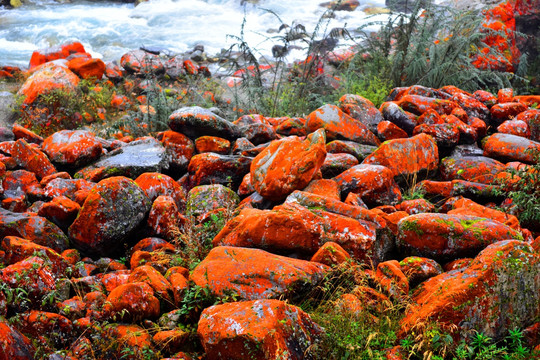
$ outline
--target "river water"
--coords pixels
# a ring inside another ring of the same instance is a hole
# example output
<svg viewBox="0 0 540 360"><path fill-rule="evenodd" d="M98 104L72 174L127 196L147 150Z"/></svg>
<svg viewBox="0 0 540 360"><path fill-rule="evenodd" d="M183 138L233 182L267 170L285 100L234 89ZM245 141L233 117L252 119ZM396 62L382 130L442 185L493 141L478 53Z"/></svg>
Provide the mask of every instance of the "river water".
<svg viewBox="0 0 540 360"><path fill-rule="evenodd" d="M259 50L262 55L269 55L271 47L276 43L271 37L277 35L267 30L280 28L280 20L265 9L273 10L285 24L302 23L309 32L313 31L326 9L318 5L325 0L260 0L257 5L249 3L242 6L240 0L151 0L137 6L105 1L77 1L62 3L51 0L27 0L22 7L15 9L0 9L0 65L15 65L26 68L33 51L73 40L81 41L89 53L106 61L118 59L127 51L142 46L167 49L173 53L180 53L190 50L197 44L203 44L207 53L213 56L236 41L227 35L239 35L245 18L244 36L251 47ZM351 31L369 22L385 19L388 15L368 16L362 9L384 6L384 0L362 0L361 5L354 12L338 11L333 19L323 22L318 37L324 36L324 30L345 26ZM294 50L288 57L301 58L301 50ZM373 25L368 30L376 30L377 26Z"/></svg>

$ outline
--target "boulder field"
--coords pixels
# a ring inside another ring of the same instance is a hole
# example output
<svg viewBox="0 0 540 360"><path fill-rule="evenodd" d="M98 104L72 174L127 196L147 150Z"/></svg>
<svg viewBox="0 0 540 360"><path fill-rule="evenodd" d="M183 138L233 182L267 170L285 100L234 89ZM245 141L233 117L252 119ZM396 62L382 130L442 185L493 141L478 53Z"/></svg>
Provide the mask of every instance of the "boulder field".
<svg viewBox="0 0 540 360"><path fill-rule="evenodd" d="M515 169L538 176L540 145L540 96L514 97L510 89L502 89L495 95L482 90L471 94L452 86L436 89L416 86L394 89L380 109L357 94L344 95L337 105L325 105L302 118L269 118L261 114L228 120L211 109L184 107L170 114L167 131L135 139L104 139L86 130L62 130L44 138L17 124L1 131L0 157L0 359L141 359L154 353L165 359L311 359L310 351L324 336L326 329L315 322L300 301L343 266L370 280L335 301L346 313L380 308L388 299L408 304L403 313L397 342L416 331L418 324L433 322L459 339L475 330L499 340L518 327L538 334L527 345L540 347L540 225L535 219L520 224L520 209L511 206L504 193L519 184ZM55 79L61 87L88 72L106 68L87 57L76 57L67 65L48 62L55 54L46 59L33 58L34 73L20 91L39 90L40 81ZM126 56L124 68L136 71L140 64Z"/></svg>

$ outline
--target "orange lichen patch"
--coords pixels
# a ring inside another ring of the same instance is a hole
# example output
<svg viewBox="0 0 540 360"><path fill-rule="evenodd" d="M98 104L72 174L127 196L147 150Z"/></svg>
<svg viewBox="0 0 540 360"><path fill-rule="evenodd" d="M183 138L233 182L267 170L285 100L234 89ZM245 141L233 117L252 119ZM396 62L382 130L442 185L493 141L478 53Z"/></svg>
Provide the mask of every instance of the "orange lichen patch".
<svg viewBox="0 0 540 360"><path fill-rule="evenodd" d="M226 358L230 360L242 360L248 358L255 360L272 359L299 354L293 358L301 358L310 345L316 341L323 331L309 316L299 308L278 300L256 300L251 301L231 303L213 306L204 310L199 321L197 331L208 360L217 360Z"/></svg>
<svg viewBox="0 0 540 360"><path fill-rule="evenodd" d="M160 238L154 237L148 237L139 241L131 250L132 255L136 251L142 250L143 251L148 251L150 252L162 249L165 250L175 251L175 247L168 242Z"/></svg>
<svg viewBox="0 0 540 360"><path fill-rule="evenodd" d="M33 256L25 259L14 264L10 265L3 269L0 279L9 287L13 289L18 288L25 291L31 303L35 305L41 303L42 298L49 293L56 290L56 278L52 270L51 266L46 263L41 257Z"/></svg>
<svg viewBox="0 0 540 360"><path fill-rule="evenodd" d="M83 45L79 42L71 42L54 47L33 51L30 61L30 69L53 60L64 59L73 54L80 53L86 53Z"/></svg>
<svg viewBox="0 0 540 360"><path fill-rule="evenodd" d="M317 284L330 269L326 266L318 263L275 255L262 250L256 249L221 246L212 249L206 258L198 265L190 276L190 280L200 287L208 287L215 296L222 296L228 293L233 293L242 299L249 300L273 298L294 294L294 290L306 284Z"/></svg>
<svg viewBox="0 0 540 360"><path fill-rule="evenodd" d="M154 334L152 338L154 344L163 351L170 353L174 353L182 349L182 346L186 343L190 336L189 333L180 329L174 329L172 330L166 330L160 331Z"/></svg>
<svg viewBox="0 0 540 360"><path fill-rule="evenodd" d="M408 134L403 130L396 125L388 121L381 121L377 126L378 137L385 141L389 140L404 138L408 138Z"/></svg>
<svg viewBox="0 0 540 360"><path fill-rule="evenodd" d="M43 138L40 136L22 126L18 124L13 124L12 130L15 137L15 140L24 139L26 142L35 144L39 144L43 143Z"/></svg>
<svg viewBox="0 0 540 360"><path fill-rule="evenodd" d="M439 147L448 148L452 147L456 145L460 142L460 134L459 127L455 124L449 124L445 123L443 124L439 124L429 125L425 124L419 125L414 128L413 135L424 134L432 136L436 142Z"/></svg>
<svg viewBox="0 0 540 360"><path fill-rule="evenodd" d="M435 208L433 204L428 201L424 199L414 199L410 200L406 200L400 203L395 206L398 211L403 211L410 215L422 213L427 213L434 212Z"/></svg>
<svg viewBox="0 0 540 360"><path fill-rule="evenodd" d="M305 127L306 120L302 118L287 118L274 127L276 132L277 133L283 135L289 136L294 135L299 136L303 136L307 135L307 131Z"/></svg>
<svg viewBox="0 0 540 360"><path fill-rule="evenodd" d="M180 213L176 204L173 198L165 195L162 195L157 197L153 203L148 216L147 225L152 231L154 235L163 237L166 239L171 240L175 239L182 226L186 221L185 217Z"/></svg>
<svg viewBox="0 0 540 360"><path fill-rule="evenodd" d="M474 127L470 126L462 121L454 115L443 115L442 118L445 124L450 124L456 126L459 132L459 143L464 144L475 144L478 138L478 135Z"/></svg>
<svg viewBox="0 0 540 360"><path fill-rule="evenodd" d="M103 286L108 293L112 291L119 286L127 284L131 281L129 280L131 271L127 270L120 270L105 274L101 280Z"/></svg>
<svg viewBox="0 0 540 360"><path fill-rule="evenodd" d="M104 306L104 311L112 315L120 316L124 319L138 320L147 319L154 319L158 317L160 313L160 305L159 300L155 297L153 288L145 282L138 282L117 286L108 296Z"/></svg>
<svg viewBox="0 0 540 360"><path fill-rule="evenodd" d="M497 95L497 99L499 104L510 102L512 102L514 96L513 89L511 88L502 88L504 89L499 89Z"/></svg>
<svg viewBox="0 0 540 360"><path fill-rule="evenodd" d="M47 154L52 161L59 164L77 167L85 165L94 160L98 159L102 153L103 146L96 137L91 132L82 130L63 130L53 134L44 140L42 147L43 151Z"/></svg>
<svg viewBox="0 0 540 360"><path fill-rule="evenodd" d="M158 197L163 195L172 197L180 210L184 209L186 200L183 188L173 179L167 175L155 172L143 173L135 179L135 183L143 190L151 202L155 201Z"/></svg>
<svg viewBox="0 0 540 360"><path fill-rule="evenodd" d="M40 186L34 173L26 170L7 171L0 183L3 189L3 196L5 199L18 198L26 200L29 194L33 194L33 195L42 193Z"/></svg>
<svg viewBox="0 0 540 360"><path fill-rule="evenodd" d="M377 146L381 143L376 136L361 122L348 115L336 106L328 104L321 107L308 115L306 119L306 127L309 132L313 132L319 129L324 129L329 140L347 140L354 141L361 144L373 145Z"/></svg>
<svg viewBox="0 0 540 360"><path fill-rule="evenodd" d="M36 149L30 145L23 139L20 139L15 142L13 149L13 157L17 162L18 165L32 172L34 172L39 179L57 172L53 164L52 164L44 153Z"/></svg>
<svg viewBox="0 0 540 360"><path fill-rule="evenodd" d="M482 90L478 90L473 93L473 97L477 100L481 102L488 107L490 107L496 104L498 100L496 96L491 93L487 91Z"/></svg>
<svg viewBox="0 0 540 360"><path fill-rule="evenodd" d="M68 61L67 65L69 69L79 76L83 79L87 79L94 78L100 80L103 76L106 70L106 66L104 62L100 59L85 58L81 57L77 57Z"/></svg>
<svg viewBox="0 0 540 360"><path fill-rule="evenodd" d="M217 184L232 184L232 187L237 187L241 182L243 178L249 171L252 162L252 158L244 156L224 155L213 153L204 153L193 156L188 166L189 178L189 183L193 188L200 185Z"/></svg>
<svg viewBox="0 0 540 360"><path fill-rule="evenodd" d="M445 272L449 272L449 271L465 269L467 267L468 267L473 260L472 258L462 258L460 259L454 260L445 264L444 264L443 268Z"/></svg>
<svg viewBox="0 0 540 360"><path fill-rule="evenodd" d="M350 256L339 244L332 242L327 242L315 253L311 259L312 262L316 262L330 266L337 265L351 260Z"/></svg>
<svg viewBox="0 0 540 360"><path fill-rule="evenodd" d="M342 295L334 302L333 307L343 314L347 316L358 316L367 312L362 301L358 299L355 295L348 293Z"/></svg>
<svg viewBox="0 0 540 360"><path fill-rule="evenodd" d="M353 289L352 294L358 298L362 303L367 310L372 311L378 313L384 312L391 303L388 297L380 292L370 287L360 285Z"/></svg>
<svg viewBox="0 0 540 360"><path fill-rule="evenodd" d="M390 169L384 166L376 165L363 164L352 167L334 178L344 194L351 192L359 194L366 203L374 205L391 204L396 204L401 201L401 192L397 184L394 179L394 174Z"/></svg>
<svg viewBox="0 0 540 360"><path fill-rule="evenodd" d="M469 120L468 124L473 128L474 128L479 138L483 138L486 135L487 131L487 127L486 122L476 117L470 117Z"/></svg>
<svg viewBox="0 0 540 360"><path fill-rule="evenodd" d="M259 194L268 199L273 200L281 200L295 190L304 188L313 178L322 165L326 156L325 139L325 134L324 130L319 130L309 136L303 142L295 136L286 138L282 140L274 141L252 161L250 171L252 184Z"/></svg>
<svg viewBox="0 0 540 360"><path fill-rule="evenodd" d="M456 102L460 106L451 112L459 111L461 109L466 113L468 117L477 117L482 119L485 121L489 120L490 113L488 108L485 104L474 97L474 96L461 93L457 93L453 95L452 100Z"/></svg>
<svg viewBox="0 0 540 360"><path fill-rule="evenodd" d="M440 99L417 95L404 95L400 100L395 103L404 110L411 112L418 115L421 115L429 109L433 109L440 114L451 114L452 110L460 106L455 102L450 100L446 100Z"/></svg>
<svg viewBox="0 0 540 360"><path fill-rule="evenodd" d="M230 141L222 138L210 136L203 136L195 139L195 147L198 153L211 152L222 154L228 154L231 145Z"/></svg>
<svg viewBox="0 0 540 360"><path fill-rule="evenodd" d="M378 264L374 277L374 279L388 295L393 298L400 299L408 295L409 289L409 283L407 278L401 269L399 262L395 260L390 260Z"/></svg>
<svg viewBox="0 0 540 360"><path fill-rule="evenodd" d="M427 258L412 256L414 257L408 257L399 262L400 268L407 278L409 283L412 288L424 281L432 277L439 275L443 273L443 269L440 264L431 259Z"/></svg>
<svg viewBox="0 0 540 360"><path fill-rule="evenodd" d="M110 252L113 247L121 245L121 240L138 227L145 217L151 206L150 202L143 191L134 181L124 177L111 177L101 181L90 191L76 219L69 228L70 239L78 247L89 252L100 253Z"/></svg>
<svg viewBox="0 0 540 360"><path fill-rule="evenodd" d="M487 157L479 156L464 156L462 157L447 157L442 160L439 167L442 180L448 181L458 179L488 184L495 183L497 174L507 169L504 164L496 160Z"/></svg>
<svg viewBox="0 0 540 360"><path fill-rule="evenodd" d="M353 166L358 165L359 161L356 157L350 154L344 153L339 153L335 154L331 153L327 153L324 163L321 167L321 171L324 177L332 177L337 175L348 169Z"/></svg>
<svg viewBox="0 0 540 360"><path fill-rule="evenodd" d="M398 225L399 234L395 242L401 250L417 255L431 258L435 260L448 260L475 255L489 244L506 239L523 239L522 235L517 231L497 221L482 217L425 213L410 216L401 220Z"/></svg>
<svg viewBox="0 0 540 360"><path fill-rule="evenodd" d="M480 332L494 339L499 339L507 335L509 330L517 328L526 328L540 313L540 300L537 295L540 290L540 276L538 272L540 258L528 244L520 241L508 240L490 245L473 260L468 267L436 276L424 282L413 296L413 304L407 311L402 323L402 334L410 333L418 323L424 324L429 321L437 321L443 329L450 330L452 326L458 325L461 334L473 330ZM525 284L518 292L515 288L516 283Z"/></svg>
<svg viewBox="0 0 540 360"><path fill-rule="evenodd" d="M312 180L308 185L303 191L311 193L318 195L324 196L340 201L341 199L341 189L339 185L335 180L329 179L318 179L316 180Z"/></svg>
<svg viewBox="0 0 540 360"><path fill-rule="evenodd" d="M383 165L390 169L395 176L405 176L412 175L421 171L431 171L437 169L439 160L437 144L431 136L424 134L419 134L411 138L386 141L376 150L364 160L363 164Z"/></svg>
<svg viewBox="0 0 540 360"><path fill-rule="evenodd" d="M66 343L72 339L73 326L71 321L67 318L58 314L49 312L32 310L32 311L25 313L19 315L16 320L16 324L19 329L25 333L35 337L43 336L54 342L59 344Z"/></svg>
<svg viewBox="0 0 540 360"><path fill-rule="evenodd" d="M504 224L512 228L517 231L520 231L521 229L519 221L514 215L508 214L498 210L486 207L466 198L461 198L452 204L453 210L446 212L450 215L464 215L484 217L492 219Z"/></svg>
<svg viewBox="0 0 540 360"><path fill-rule="evenodd" d="M171 285L175 305L180 306L185 294L189 287L189 283L188 281L189 275L189 271L185 268L183 269L187 271L169 273L170 268L166 276Z"/></svg>
<svg viewBox="0 0 540 360"><path fill-rule="evenodd" d="M75 202L64 196L59 196L54 198L51 202L45 203L39 210L37 215L42 216L48 219L62 228L68 228L75 219L81 207L78 203Z"/></svg>
<svg viewBox="0 0 540 360"><path fill-rule="evenodd" d="M518 102L511 102L509 103L497 104L491 107L490 111L493 118L500 123L501 122L513 118L522 112L526 111L529 108L525 104Z"/></svg>
<svg viewBox="0 0 540 360"><path fill-rule="evenodd" d="M501 133L505 133L523 137L530 138L531 132L526 122L519 120L507 120L497 127L497 132Z"/></svg>
<svg viewBox="0 0 540 360"><path fill-rule="evenodd" d="M165 301L173 301L168 293L172 293L171 283L160 273L156 269L151 266L147 265L143 265L138 267L133 270L129 276L129 282L135 283L140 282L146 283L151 286L158 298L159 298Z"/></svg>
<svg viewBox="0 0 540 360"><path fill-rule="evenodd" d="M540 104L540 95L524 95L520 96L515 96L513 99L514 102L517 102L522 103L528 106L532 106Z"/></svg>
<svg viewBox="0 0 540 360"><path fill-rule="evenodd" d="M534 163L535 161L534 154L540 152L540 143L518 136L507 134L497 133L492 135L483 141L483 145L484 155L488 157L499 158L508 161L520 161L526 163Z"/></svg>

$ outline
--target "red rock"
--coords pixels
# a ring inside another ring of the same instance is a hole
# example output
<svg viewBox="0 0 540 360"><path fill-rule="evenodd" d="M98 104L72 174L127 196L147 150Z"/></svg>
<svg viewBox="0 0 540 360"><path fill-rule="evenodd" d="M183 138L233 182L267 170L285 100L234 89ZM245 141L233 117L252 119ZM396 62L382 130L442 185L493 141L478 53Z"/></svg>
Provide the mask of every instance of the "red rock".
<svg viewBox="0 0 540 360"><path fill-rule="evenodd" d="M453 115L443 115L442 118L445 124L454 125L457 127L460 135L459 138L459 144L473 144L477 142L478 136L475 127L473 127L460 120L460 119Z"/></svg>
<svg viewBox="0 0 540 360"><path fill-rule="evenodd" d="M459 107L465 111L468 117L476 117L481 119L484 121L488 121L489 119L490 112L487 106L482 102L478 100L473 96L465 94L459 93L453 94L452 100L456 102L459 106Z"/></svg>
<svg viewBox="0 0 540 360"><path fill-rule="evenodd" d="M147 225L155 236L162 236L166 239L173 240L178 236L181 227L186 220L181 214L173 198L166 195L159 195L153 203L148 216Z"/></svg>
<svg viewBox="0 0 540 360"><path fill-rule="evenodd" d="M70 226L77 216L81 207L78 203L75 202L64 196L60 196L55 198L50 202L46 203L38 210L38 215L46 218L57 225L62 229L66 229Z"/></svg>
<svg viewBox="0 0 540 360"><path fill-rule="evenodd" d="M251 182L251 174L247 173L244 177L241 184L240 185L237 192L239 196L243 197L248 196L256 191Z"/></svg>
<svg viewBox="0 0 540 360"><path fill-rule="evenodd" d="M497 174L506 169L504 164L496 160L487 157L479 156L464 156L462 157L449 157L442 159L439 168L441 176L441 179L445 181L459 179L475 182L490 184L495 182Z"/></svg>
<svg viewBox="0 0 540 360"><path fill-rule="evenodd" d="M179 132L191 138L197 138L201 136L214 136L232 140L240 137L238 126L224 119L207 109L196 106L192 106L190 107L186 107L176 110L169 118L169 126L171 130Z"/></svg>
<svg viewBox="0 0 540 360"><path fill-rule="evenodd" d="M523 112L527 110L527 106L524 104L516 102L508 102L510 103L497 104L491 107L490 111L493 119L498 123L508 120Z"/></svg>
<svg viewBox="0 0 540 360"><path fill-rule="evenodd" d="M92 59L82 58L74 58L68 61L67 65L71 71L78 75L83 79L88 79L93 78L97 80L101 79L105 73L106 67L105 63L100 59Z"/></svg>
<svg viewBox="0 0 540 360"><path fill-rule="evenodd" d="M453 271L454 270L461 270L467 268L473 260L472 258L461 258L463 259L459 259L446 263L443 268L445 272Z"/></svg>
<svg viewBox="0 0 540 360"><path fill-rule="evenodd" d="M154 295L154 291L151 286L144 282L137 282L118 286L109 294L105 303L104 310L113 316L116 315L126 320L131 320L154 319L158 317L160 312L160 305L159 301Z"/></svg>
<svg viewBox="0 0 540 360"><path fill-rule="evenodd" d="M47 186L52 180L59 179L71 179L71 175L69 173L65 172L59 172L52 174L41 179L40 184L43 187Z"/></svg>
<svg viewBox="0 0 540 360"><path fill-rule="evenodd" d="M336 176L340 174L351 167L359 164L357 158L352 155L344 153L333 154L331 153L327 153L325 160L323 164L320 169L324 177L331 177Z"/></svg>
<svg viewBox="0 0 540 360"><path fill-rule="evenodd" d="M122 56L120 60L120 65L129 73L160 73L164 72L164 66L159 56L146 52L142 50L132 50Z"/></svg>
<svg viewBox="0 0 540 360"><path fill-rule="evenodd" d="M168 302L173 301L169 293L172 293L172 288L170 283L164 276L151 266L147 265L142 265L133 270L129 276L129 282L134 283L139 283L143 282L151 286L157 298Z"/></svg>
<svg viewBox="0 0 540 360"><path fill-rule="evenodd" d="M63 301L56 304L59 314L71 320L72 321L83 317L85 313L85 308L86 306L79 296L74 297Z"/></svg>
<svg viewBox="0 0 540 360"><path fill-rule="evenodd" d="M28 240L40 245L48 247L60 253L67 248L69 243L68 239L65 235L56 225L42 217L32 213L26 213L18 214L6 210L0 209L0 233L3 236L17 236Z"/></svg>
<svg viewBox="0 0 540 360"><path fill-rule="evenodd" d="M473 93L473 97L477 100L481 102L489 108L497 103L498 100L496 96L495 96L489 92L482 90L478 90Z"/></svg>
<svg viewBox="0 0 540 360"><path fill-rule="evenodd" d="M159 331L153 335L153 341L159 349L168 353L173 353L179 351L182 347L188 340L191 335L187 332L178 328L176 329Z"/></svg>
<svg viewBox="0 0 540 360"><path fill-rule="evenodd" d="M508 214L498 210L489 208L485 206L478 204L471 200L466 198L461 198L453 203L453 210L446 212L450 215L467 215L472 216L485 217L490 219L495 220L508 226L517 231L521 230L519 221L514 215Z"/></svg>
<svg viewBox="0 0 540 360"><path fill-rule="evenodd" d="M178 209L183 210L185 207L186 200L183 188L175 181L170 176L155 172L150 173L144 173L135 179L135 183L143 190L151 202L154 202L158 197L163 195L172 197L177 205Z"/></svg>
<svg viewBox="0 0 540 360"><path fill-rule="evenodd" d="M415 114L420 115L429 109L432 109L436 111L440 114L450 114L454 108L459 106L456 102L452 101L428 97L417 95L404 95L400 100L395 103L404 110L409 111Z"/></svg>
<svg viewBox="0 0 540 360"><path fill-rule="evenodd" d="M176 306L180 306L184 298L184 295L189 288L189 284L188 279L189 275L189 271L187 271L183 274L179 272L177 273L172 273L168 278L172 288L174 303Z"/></svg>
<svg viewBox="0 0 540 360"><path fill-rule="evenodd" d="M410 215L422 213L429 213L435 211L435 206L427 200L423 199L413 199L411 200L406 200L396 205L396 209L399 211L403 211Z"/></svg>
<svg viewBox="0 0 540 360"><path fill-rule="evenodd" d="M460 141L460 134L459 127L455 124L448 124L437 124L431 125L423 124L415 127L413 131L413 135L424 134L432 136L436 140L437 146L445 148L450 148L456 146Z"/></svg>
<svg viewBox="0 0 540 360"><path fill-rule="evenodd" d="M386 141L374 152L363 161L363 164L382 165L390 169L394 174L394 176L401 176L405 177L414 175L421 171L431 171L437 169L439 160L438 155L438 149L435 140L431 137L424 134L420 134L407 139L399 139Z"/></svg>
<svg viewBox="0 0 540 360"><path fill-rule="evenodd" d="M43 151L47 154L52 161L58 164L75 167L81 167L99 158L102 153L102 144L94 135L88 131L82 130L63 130L53 134L44 140L42 147Z"/></svg>
<svg viewBox="0 0 540 360"><path fill-rule="evenodd" d="M230 147L230 141L221 138L210 136L203 136L195 139L195 147L198 153L211 152L222 154L228 154Z"/></svg>
<svg viewBox="0 0 540 360"><path fill-rule="evenodd" d="M540 143L518 136L508 134L496 133L483 140L484 156L496 158L506 161L520 161L526 163L535 163L534 153L540 151Z"/></svg>
<svg viewBox="0 0 540 360"><path fill-rule="evenodd" d="M56 279L49 265L42 259L36 256L29 257L24 260L8 266L1 271L0 278L6 285L12 289L20 289L26 293L26 296L32 305L39 306L44 298L50 293L56 290ZM21 300L20 298L15 298L11 304L17 311Z"/></svg>
<svg viewBox="0 0 540 360"><path fill-rule="evenodd" d="M262 250L236 247L221 246L212 249L205 259L196 267L190 276L190 280L200 287L208 287L212 294L216 296L222 296L229 293L235 293L240 299L249 300L273 298L294 295L296 290L307 284L315 284L322 280L329 268L321 264L272 254Z"/></svg>
<svg viewBox="0 0 540 360"><path fill-rule="evenodd" d="M376 133L378 125L383 119L381 112L377 109L371 101L359 95L346 94L341 97L339 101L340 108L342 110L353 118L363 123L371 132Z"/></svg>
<svg viewBox="0 0 540 360"><path fill-rule="evenodd" d="M7 320L0 318L0 349L3 349L0 353L0 360L33 360L35 351L34 347L28 338L19 332L16 328L11 326Z"/></svg>
<svg viewBox="0 0 540 360"><path fill-rule="evenodd" d="M35 70L32 75L27 78L17 93L17 95L24 97L23 105L33 105L39 96L48 92L54 89L61 89L67 92L74 92L76 87L80 81L79 77L72 72L64 65L53 63L48 63L50 64L43 65Z"/></svg>
<svg viewBox="0 0 540 360"><path fill-rule="evenodd" d="M418 117L417 121L418 125L427 124L425 125L430 125L443 124L444 122L441 116L439 113L432 109L427 109L422 115ZM462 108L454 108L453 112L457 110Z"/></svg>
<svg viewBox="0 0 540 360"><path fill-rule="evenodd" d="M122 285L128 284L130 281L130 270L120 270L109 273L105 274L101 280L102 284L106 291L111 292L116 288Z"/></svg>
<svg viewBox="0 0 540 360"><path fill-rule="evenodd" d="M40 144L44 143L43 142L43 138L30 130L27 129L18 124L13 124L13 126L12 130L16 140L22 139L29 143Z"/></svg>
<svg viewBox="0 0 540 360"><path fill-rule="evenodd" d="M329 179L319 179L317 180L312 180L308 185L303 191L311 193L318 195L324 196L340 201L341 199L341 189L339 184L335 180Z"/></svg>
<svg viewBox="0 0 540 360"><path fill-rule="evenodd" d="M342 111L337 107L333 105L327 104L312 112L306 119L306 127L309 132L313 132L319 129L325 129L326 137L330 140L348 140L363 144L379 146L380 142L376 136L361 122L351 117Z"/></svg>
<svg viewBox="0 0 540 360"><path fill-rule="evenodd" d="M382 112L384 119L393 123L406 132L410 135L412 134L413 130L418 124L417 120L417 116L411 113L404 110L400 107L394 102L389 101L383 103L380 108L381 113Z"/></svg>
<svg viewBox="0 0 540 360"><path fill-rule="evenodd" d="M287 136L293 136L291 135L300 136L307 136L307 131L305 127L306 120L302 118L288 118L275 127L276 133Z"/></svg>
<svg viewBox="0 0 540 360"><path fill-rule="evenodd" d="M67 43L57 46L44 49L37 50L33 52L30 61L30 69L42 64L55 60L60 59L64 59L73 54L78 53L86 53L83 45L79 42L70 42L72 43Z"/></svg>
<svg viewBox="0 0 540 360"><path fill-rule="evenodd" d="M384 166L377 165L362 164L353 167L334 178L340 187L343 194L351 192L359 194L366 203L371 205L396 204L401 201L401 192L394 179L394 174L391 170Z"/></svg>
<svg viewBox="0 0 540 360"><path fill-rule="evenodd" d="M401 299L408 295L409 289L409 283L407 278L401 269L399 262L395 260L390 260L378 264L375 274L375 280L392 298Z"/></svg>
<svg viewBox="0 0 540 360"><path fill-rule="evenodd" d="M213 306L204 310L199 321L197 331L208 360L228 359L233 360L250 358L254 360L285 358L293 360L304 359L310 346L317 341L323 330L311 320L308 314L304 313L301 309L278 300L257 300L251 301L231 303Z"/></svg>
<svg viewBox="0 0 540 360"><path fill-rule="evenodd" d="M511 88L506 88L502 89L499 89L497 96L498 103L500 104L505 103L512 102L514 96L513 89Z"/></svg>
<svg viewBox="0 0 540 360"><path fill-rule="evenodd" d="M434 214L425 213L410 216L401 220L398 225L399 232L396 242L401 251L431 258L435 260L451 260L462 257L473 256L490 244L501 240L512 239L523 240L522 235L513 229L497 221L481 217Z"/></svg>
<svg viewBox="0 0 540 360"><path fill-rule="evenodd" d="M104 338L104 342L107 344L118 342L118 346L113 356L127 360L137 360L142 359L149 354L155 353L155 352L152 346L152 337L147 330L137 325L131 324L111 324L106 330L105 334L102 333Z"/></svg>
<svg viewBox="0 0 540 360"><path fill-rule="evenodd" d="M302 141L296 137L289 137L278 141L274 141L253 160L250 171L252 184L259 194L268 199L273 200L278 200L282 199L295 190L304 188L313 178L315 174L323 164L326 155L325 142L325 134L323 130L319 130L309 136L306 140Z"/></svg>
<svg viewBox="0 0 540 360"><path fill-rule="evenodd" d="M3 177L3 181L1 183L3 190L3 197L7 199L8 198L18 198L26 200L29 194L39 194L41 190L40 186L34 173L24 170L17 170L15 171L10 171Z"/></svg>
<svg viewBox="0 0 540 360"><path fill-rule="evenodd" d="M132 254L136 251L140 251L140 250L149 252L156 251L161 249L174 251L175 247L168 242L160 238L154 237L149 237L141 240L132 248L131 252Z"/></svg>
<svg viewBox="0 0 540 360"><path fill-rule="evenodd" d="M444 273L425 281L413 296L413 304L407 311L402 323L402 334L410 332L416 324L436 320L444 331L451 331L450 328L458 325L459 335L474 330L496 340L506 336L510 330L517 328L523 329L532 324L540 312L539 299L537 295L540 290L540 276L537 271L540 261L539 255L534 253L530 245L520 241L510 240L495 243L484 249L465 269ZM518 292L515 288L516 283L525 284Z"/></svg>
<svg viewBox="0 0 540 360"><path fill-rule="evenodd" d="M322 245L310 260L313 262L317 262L325 265L330 266L338 265L351 260L350 256L339 244L332 242L328 242Z"/></svg>
<svg viewBox="0 0 540 360"><path fill-rule="evenodd" d="M123 77L124 75L121 68L118 65L113 62L108 62L106 63L105 76L108 78L116 82L116 81L120 81Z"/></svg>
<svg viewBox="0 0 540 360"><path fill-rule="evenodd" d="M431 259L427 258L413 256L411 257L407 257L399 262L400 268L407 278L409 283L412 288L424 281L432 277L439 275L443 273L443 269L440 264Z"/></svg>
<svg viewBox="0 0 540 360"><path fill-rule="evenodd" d="M530 107L537 106L540 104L540 95L525 95L521 96L515 96L513 99L514 102L519 102L524 104Z"/></svg>
<svg viewBox="0 0 540 360"><path fill-rule="evenodd" d="M145 217L151 205L143 190L133 181L124 177L112 177L101 181L91 190L82 207L77 218L69 228L69 236L73 243L82 250L104 255L118 247L125 238L138 227Z"/></svg>
<svg viewBox="0 0 540 360"><path fill-rule="evenodd" d="M50 198L54 198L60 196L64 196L69 198L79 203L78 198L79 192L89 192L96 184L86 180L80 179L69 179L57 178L50 181L44 188L43 192L46 197Z"/></svg>
<svg viewBox="0 0 540 360"><path fill-rule="evenodd" d="M531 132L528 127L527 123L521 120L507 120L497 127L497 132L502 133L510 134L523 137L530 138Z"/></svg>
<svg viewBox="0 0 540 360"><path fill-rule="evenodd" d="M222 155L214 153L204 153L193 156L188 166L189 178L189 182L192 187L201 185L216 184L231 185L235 188L239 186L243 178L249 171L252 159L244 156L226 155Z"/></svg>
<svg viewBox="0 0 540 360"><path fill-rule="evenodd" d="M34 172L39 179L51 175L56 172L54 165L50 161L45 154L29 145L25 140L20 139L15 142L13 149L14 153L13 156L19 166L23 167L29 171Z"/></svg>
<svg viewBox="0 0 540 360"><path fill-rule="evenodd" d="M530 109L518 114L515 118L515 120L519 120L523 121L527 124L530 131L530 139L537 142L540 142L540 109Z"/></svg>
<svg viewBox="0 0 540 360"><path fill-rule="evenodd" d="M408 134L403 130L396 125L388 121L381 121L377 126L377 131L378 135L383 141L403 138L407 138Z"/></svg>
<svg viewBox="0 0 540 360"><path fill-rule="evenodd" d="M56 344L65 344L72 339L73 333L73 326L70 320L63 316L55 313L34 310L29 312L18 315L15 324L21 331L34 337L44 336L48 340Z"/></svg>

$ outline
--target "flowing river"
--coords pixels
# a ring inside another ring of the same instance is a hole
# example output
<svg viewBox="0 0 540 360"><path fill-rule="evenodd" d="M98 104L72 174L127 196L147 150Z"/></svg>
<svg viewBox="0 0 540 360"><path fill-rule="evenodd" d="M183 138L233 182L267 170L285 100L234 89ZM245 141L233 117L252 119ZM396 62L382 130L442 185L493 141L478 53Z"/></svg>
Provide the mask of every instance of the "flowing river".
<svg viewBox="0 0 540 360"><path fill-rule="evenodd" d="M26 0L23 6L16 9L0 9L0 65L14 65L26 68L33 51L73 40L81 41L89 53L106 61L118 59L127 51L143 46L164 49L174 53L181 53L192 49L197 44L203 44L207 53L211 55L219 53L221 49L230 47L236 40L227 35L239 36L245 19L244 35L249 45L268 56L273 45L277 43L272 37L278 35L267 30L280 28L280 20L268 10L275 12L285 24L303 24L309 33L314 30L326 9L319 4L325 0L260 0L257 4L247 3L241 6L241 0L151 0L138 5L104 1L76 1L65 3L48 0L38 1ZM337 11L334 18L321 22L319 39L332 28L345 26L351 32L365 24L377 20L384 20L389 15L383 14L370 17L367 13L371 9L384 7L384 0L363 0L354 12ZM288 56L300 58L302 50L295 50ZM376 30L377 26L373 25L367 30Z"/></svg>

